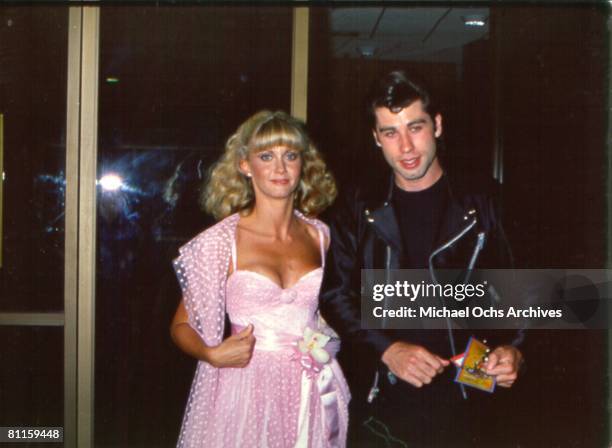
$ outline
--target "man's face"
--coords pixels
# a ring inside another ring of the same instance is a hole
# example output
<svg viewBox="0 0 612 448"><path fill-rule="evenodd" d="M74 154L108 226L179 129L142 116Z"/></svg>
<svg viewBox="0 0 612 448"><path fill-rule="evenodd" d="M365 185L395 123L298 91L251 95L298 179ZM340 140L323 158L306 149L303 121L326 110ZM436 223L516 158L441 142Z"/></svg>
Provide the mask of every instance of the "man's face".
<svg viewBox="0 0 612 448"><path fill-rule="evenodd" d="M383 107L375 109L376 123L373 133L376 143L382 150L386 160L393 170L396 184L401 188L407 191L419 191L430 187L442 176L442 170L436 154L436 138L442 134L442 118L440 114L435 115L435 124L430 115L423 110L422 100L418 100L396 113L387 108Z"/></svg>

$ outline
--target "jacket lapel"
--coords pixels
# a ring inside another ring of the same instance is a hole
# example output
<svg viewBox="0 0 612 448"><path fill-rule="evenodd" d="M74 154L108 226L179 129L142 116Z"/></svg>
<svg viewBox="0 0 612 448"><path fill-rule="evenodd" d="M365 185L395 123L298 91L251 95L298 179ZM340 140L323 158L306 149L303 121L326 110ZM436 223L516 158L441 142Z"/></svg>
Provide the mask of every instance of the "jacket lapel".
<svg viewBox="0 0 612 448"><path fill-rule="evenodd" d="M366 219L369 224L373 226L379 236L390 246L399 253L402 253L401 235L394 210L389 203L384 203L387 204L371 212L368 208L365 209Z"/></svg>

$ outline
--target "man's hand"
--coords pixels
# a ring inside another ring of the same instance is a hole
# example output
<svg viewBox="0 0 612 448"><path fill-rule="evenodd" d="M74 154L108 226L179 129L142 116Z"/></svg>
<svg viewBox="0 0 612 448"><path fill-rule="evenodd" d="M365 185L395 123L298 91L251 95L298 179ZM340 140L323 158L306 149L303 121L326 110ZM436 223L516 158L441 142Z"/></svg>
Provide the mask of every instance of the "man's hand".
<svg viewBox="0 0 612 448"><path fill-rule="evenodd" d="M411 344L404 342L395 342L383 353L382 360L388 367L393 374L412 385L419 388L425 384L429 384L435 376L441 373L445 367L449 365L449 361L442 358L430 352L422 346Z"/></svg>
<svg viewBox="0 0 612 448"><path fill-rule="evenodd" d="M499 346L488 355L488 361L485 363L484 368L485 373L496 377L496 381L497 385L508 388L512 386L518 377L518 370L522 362L523 357L521 353L516 347L509 345Z"/></svg>
<svg viewBox="0 0 612 448"><path fill-rule="evenodd" d="M241 368L246 367L251 359L255 343L255 338L253 334L254 325L250 324L238 333L230 336L217 346L207 349L210 351L208 357L210 364L218 368L228 368L226 367Z"/></svg>

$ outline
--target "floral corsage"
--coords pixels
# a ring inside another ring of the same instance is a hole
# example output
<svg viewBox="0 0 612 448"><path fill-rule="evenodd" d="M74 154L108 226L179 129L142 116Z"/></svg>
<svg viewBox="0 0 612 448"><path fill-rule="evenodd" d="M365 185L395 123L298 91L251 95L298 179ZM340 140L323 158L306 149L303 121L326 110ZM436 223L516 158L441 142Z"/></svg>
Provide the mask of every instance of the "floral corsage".
<svg viewBox="0 0 612 448"><path fill-rule="evenodd" d="M303 335L303 338L298 341L296 349L295 359L299 361L307 372L312 375L320 372L324 365L330 361L331 355L325 348L331 338L330 336L316 331L309 327L305 327Z"/></svg>

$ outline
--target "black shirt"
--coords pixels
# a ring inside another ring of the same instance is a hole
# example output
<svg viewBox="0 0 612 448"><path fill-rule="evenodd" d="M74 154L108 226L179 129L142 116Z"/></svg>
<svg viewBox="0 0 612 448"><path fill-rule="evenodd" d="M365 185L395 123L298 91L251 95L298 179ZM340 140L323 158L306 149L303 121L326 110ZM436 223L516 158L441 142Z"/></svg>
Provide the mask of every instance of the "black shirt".
<svg viewBox="0 0 612 448"><path fill-rule="evenodd" d="M444 174L435 184L424 190L413 192L405 191L394 185L392 200L403 242L403 255L401 266L406 269L416 269L427 268L429 256L433 250L435 243L439 236L441 221L449 201L449 191L447 178Z"/></svg>

